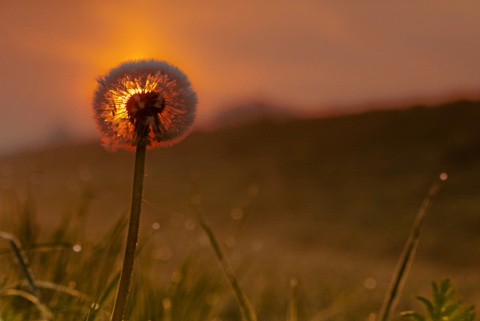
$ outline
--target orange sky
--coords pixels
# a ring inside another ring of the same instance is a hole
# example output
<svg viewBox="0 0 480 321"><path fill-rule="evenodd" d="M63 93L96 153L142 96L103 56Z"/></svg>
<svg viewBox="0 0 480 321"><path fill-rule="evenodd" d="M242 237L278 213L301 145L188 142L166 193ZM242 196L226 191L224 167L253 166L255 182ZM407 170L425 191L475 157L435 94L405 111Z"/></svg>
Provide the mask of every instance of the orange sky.
<svg viewBox="0 0 480 321"><path fill-rule="evenodd" d="M124 60L136 58L154 58L168 61L176 65L188 75L199 96L198 117L201 125L221 108L237 102L259 99L296 107L303 112L317 112L337 106L359 105L369 102L389 101L414 97L435 97L457 92L480 92L480 2L476 0L407 0L403 1L313 0L246 0L242 1L196 0L163 1L159 0L122 1L64 0L3 1L0 13L0 107L3 115L1 119L0 151L16 146L34 145L56 137L91 137L96 135L90 103L97 77Z"/></svg>

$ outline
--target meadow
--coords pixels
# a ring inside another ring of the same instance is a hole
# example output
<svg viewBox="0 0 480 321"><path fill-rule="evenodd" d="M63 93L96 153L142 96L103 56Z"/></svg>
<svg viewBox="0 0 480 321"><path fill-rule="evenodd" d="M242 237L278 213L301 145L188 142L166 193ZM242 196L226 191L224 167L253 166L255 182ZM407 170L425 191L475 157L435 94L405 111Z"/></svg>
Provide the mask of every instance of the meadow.
<svg viewBox="0 0 480 321"><path fill-rule="evenodd" d="M375 111L338 117L274 121L268 118L237 126L193 133L183 142L170 148L148 151L140 245L128 315L130 320L241 320L238 305L212 249L192 210L192 204L201 208L222 245L243 290L251 302L259 320L372 320L379 309L401 252L423 199L432 182L444 171L449 176L434 201L425 221L418 249L395 315L404 310L421 308L414 295L430 296L431 282L450 278L462 302L474 304L480 301L480 233L480 147L480 102L462 101L431 108L417 107L401 110ZM125 151L107 152L95 141L5 156L0 159L0 230L18 237L30 263L30 270L42 299L54 313L53 320L108 320L120 267L131 189L133 154ZM9 243L4 240L0 244L0 320L39 320L44 316L36 304L10 290L29 288Z"/></svg>

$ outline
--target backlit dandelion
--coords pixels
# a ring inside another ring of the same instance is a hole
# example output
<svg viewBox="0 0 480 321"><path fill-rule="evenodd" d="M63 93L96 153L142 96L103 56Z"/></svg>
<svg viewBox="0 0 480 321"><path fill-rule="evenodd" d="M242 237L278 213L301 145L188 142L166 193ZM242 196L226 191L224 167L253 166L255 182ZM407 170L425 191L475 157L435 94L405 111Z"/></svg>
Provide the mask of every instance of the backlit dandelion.
<svg viewBox="0 0 480 321"><path fill-rule="evenodd" d="M120 148L136 150L131 209L127 240L119 285L111 318L111 321L122 321L127 304L134 264L136 246L138 238L143 189L143 185L146 149L150 147L171 145L182 139L187 135L194 120L197 99L186 76L177 68L165 62L153 60L141 60L124 63L113 69L106 75L98 78L98 87L94 95L94 111L98 126L103 135L102 140L105 147L111 151Z"/></svg>
<svg viewBox="0 0 480 321"><path fill-rule="evenodd" d="M194 121L197 99L186 76L177 68L163 61L149 60L126 62L111 70L104 76L98 78L98 87L94 95L94 106L95 118L100 130L103 135L102 140L105 147L110 150L115 150L119 148L132 149L142 141L149 147L164 146L173 144L184 138L188 133Z"/></svg>

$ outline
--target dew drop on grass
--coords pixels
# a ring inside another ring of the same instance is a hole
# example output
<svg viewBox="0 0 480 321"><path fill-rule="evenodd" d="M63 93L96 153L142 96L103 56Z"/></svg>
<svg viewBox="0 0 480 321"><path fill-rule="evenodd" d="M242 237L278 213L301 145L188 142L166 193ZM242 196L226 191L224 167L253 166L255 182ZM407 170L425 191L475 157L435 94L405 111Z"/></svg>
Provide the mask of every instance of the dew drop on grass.
<svg viewBox="0 0 480 321"><path fill-rule="evenodd" d="M170 309L172 304L170 299L168 298L164 298L162 301L162 305L164 309L164 310L168 310Z"/></svg>

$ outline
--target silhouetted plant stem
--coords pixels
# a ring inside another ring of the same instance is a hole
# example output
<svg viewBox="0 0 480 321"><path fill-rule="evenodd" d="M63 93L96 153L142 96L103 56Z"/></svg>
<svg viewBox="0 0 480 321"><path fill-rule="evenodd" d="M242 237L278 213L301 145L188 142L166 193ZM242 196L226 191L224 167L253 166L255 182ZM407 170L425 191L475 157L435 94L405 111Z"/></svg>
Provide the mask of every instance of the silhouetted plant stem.
<svg viewBox="0 0 480 321"><path fill-rule="evenodd" d="M2 238L9 242L11 248L20 266L22 271L24 274L30 289L33 295L39 299L40 297L37 287L33 279L32 274L30 270L29 262L25 252L19 240L12 234L6 232L0 231L0 238Z"/></svg>
<svg viewBox="0 0 480 321"><path fill-rule="evenodd" d="M131 212L128 230L127 239L123 264L118 291L115 301L111 321L122 321L125 313L133 273L135 254L138 238L142 199L143 191L145 161L146 149L146 140L141 140L136 147L136 153L131 206Z"/></svg>
<svg viewBox="0 0 480 321"><path fill-rule="evenodd" d="M441 173L438 179L433 183L424 199L415 219L409 238L408 238L398 262L398 264L394 273L387 293L382 304L377 320L378 321L387 321L394 310L399 297L404 285L405 279L410 269L416 250L418 246L420 233L422 228L425 216L429 209L442 184L447 178L447 173Z"/></svg>
<svg viewBox="0 0 480 321"><path fill-rule="evenodd" d="M9 290L12 295L20 296L25 298L29 301L35 304L39 310L42 314L45 320L51 320L52 314L45 305L41 302L40 293L32 275L28 258L24 250L20 241L13 234L1 231L0 232L0 238L1 238L9 242L11 248L17 260L26 279L28 285L32 294L27 293L19 290Z"/></svg>

